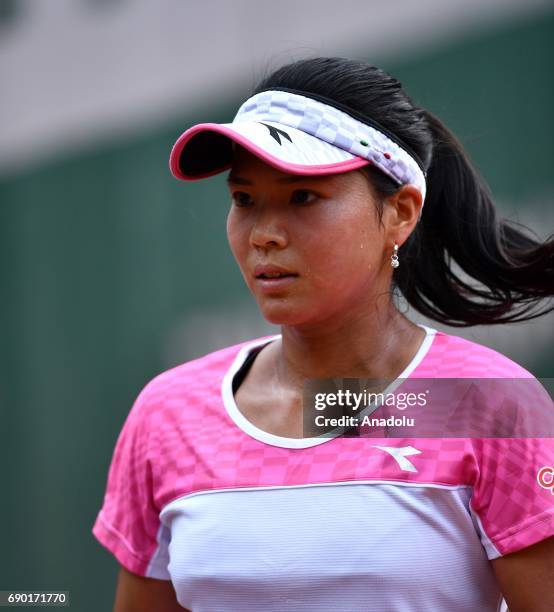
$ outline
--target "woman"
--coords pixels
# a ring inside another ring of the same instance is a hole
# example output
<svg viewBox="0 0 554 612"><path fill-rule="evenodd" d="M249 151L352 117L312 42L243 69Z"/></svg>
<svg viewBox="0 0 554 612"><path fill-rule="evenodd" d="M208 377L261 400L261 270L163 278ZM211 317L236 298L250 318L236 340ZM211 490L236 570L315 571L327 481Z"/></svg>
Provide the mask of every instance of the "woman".
<svg viewBox="0 0 554 612"><path fill-rule="evenodd" d="M553 610L554 508L551 489L536 482L537 469L554 464L551 438L388 438L383 441L370 436L303 436L302 395L305 380L345 377L372 379L465 378L532 378L531 374L503 355L478 344L411 322L393 303L395 287L415 309L438 322L460 326L525 321L553 309L540 301L552 295L554 241L539 243L497 215L487 189L453 135L436 117L414 105L397 80L376 67L344 58L314 58L284 66L263 81L240 108L232 124L200 124L189 129L177 140L169 159L174 176L187 181L207 177L227 169L231 201L227 226L230 245L239 267L266 320L281 326L281 334L222 349L158 375L140 394L119 437L110 469L105 501L92 532L121 563L115 610L272 611L283 610L498 611L503 594L512 612Z"/></svg>

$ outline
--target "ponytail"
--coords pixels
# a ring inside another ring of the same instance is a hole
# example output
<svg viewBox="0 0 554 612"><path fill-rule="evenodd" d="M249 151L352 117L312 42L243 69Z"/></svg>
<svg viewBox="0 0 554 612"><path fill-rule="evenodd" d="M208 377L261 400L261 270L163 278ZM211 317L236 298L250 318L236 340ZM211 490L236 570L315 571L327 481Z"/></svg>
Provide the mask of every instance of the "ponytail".
<svg viewBox="0 0 554 612"><path fill-rule="evenodd" d="M427 176L428 190L423 214L415 230L402 248L402 265L395 273L395 282L409 303L425 316L452 326L505 323L529 320L554 310L554 305L547 303L538 308L541 299L554 295L554 241L552 237L543 243L529 235L529 230L498 215L488 187L471 163L458 140L436 116L424 111L434 141L433 154Z"/></svg>

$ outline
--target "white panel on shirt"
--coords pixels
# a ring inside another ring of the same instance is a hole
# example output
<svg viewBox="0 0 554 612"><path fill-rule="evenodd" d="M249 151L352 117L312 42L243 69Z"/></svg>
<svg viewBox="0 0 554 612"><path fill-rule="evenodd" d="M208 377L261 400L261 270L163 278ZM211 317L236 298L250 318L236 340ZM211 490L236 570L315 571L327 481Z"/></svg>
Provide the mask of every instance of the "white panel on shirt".
<svg viewBox="0 0 554 612"><path fill-rule="evenodd" d="M168 571L181 605L195 612L358 612L366 610L384 612L499 612L502 597L469 509L471 489L467 487L385 481L357 481L280 487L261 487L210 491L191 494L173 501L162 510L157 563L165 557L169 560Z"/></svg>

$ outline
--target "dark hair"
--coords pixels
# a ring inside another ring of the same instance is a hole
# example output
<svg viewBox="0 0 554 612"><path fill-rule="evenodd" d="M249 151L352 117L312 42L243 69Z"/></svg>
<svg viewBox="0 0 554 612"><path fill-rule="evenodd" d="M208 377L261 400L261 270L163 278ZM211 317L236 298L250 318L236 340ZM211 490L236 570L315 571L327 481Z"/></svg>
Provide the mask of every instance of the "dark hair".
<svg viewBox="0 0 554 612"><path fill-rule="evenodd" d="M543 243L529 235L529 228L498 216L489 188L472 164L459 141L435 115L416 106L404 91L400 82L381 69L360 61L337 57L317 57L297 61L282 67L263 79L254 89L253 94L272 88L284 88L324 97L381 126L418 159L427 173L427 194L421 219L399 253L402 263L393 273L393 288L397 287L411 305L425 316L452 326L507 323L532 319L554 310L550 301L538 305L542 299L554 295L554 240L552 236ZM400 186L374 166L366 166L364 170L377 194L383 198L395 192Z"/></svg>

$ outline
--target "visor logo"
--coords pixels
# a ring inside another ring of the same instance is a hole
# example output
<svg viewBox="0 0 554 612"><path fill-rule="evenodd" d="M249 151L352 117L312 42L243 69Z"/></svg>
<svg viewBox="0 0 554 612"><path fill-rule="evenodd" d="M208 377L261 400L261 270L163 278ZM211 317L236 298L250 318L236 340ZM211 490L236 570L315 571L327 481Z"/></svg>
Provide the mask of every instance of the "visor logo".
<svg viewBox="0 0 554 612"><path fill-rule="evenodd" d="M274 138L280 146L282 143L280 139L280 135L286 138L292 143L292 140L288 134L284 131L273 126L268 125L262 122L259 122L263 125L268 128L270 136Z"/></svg>

